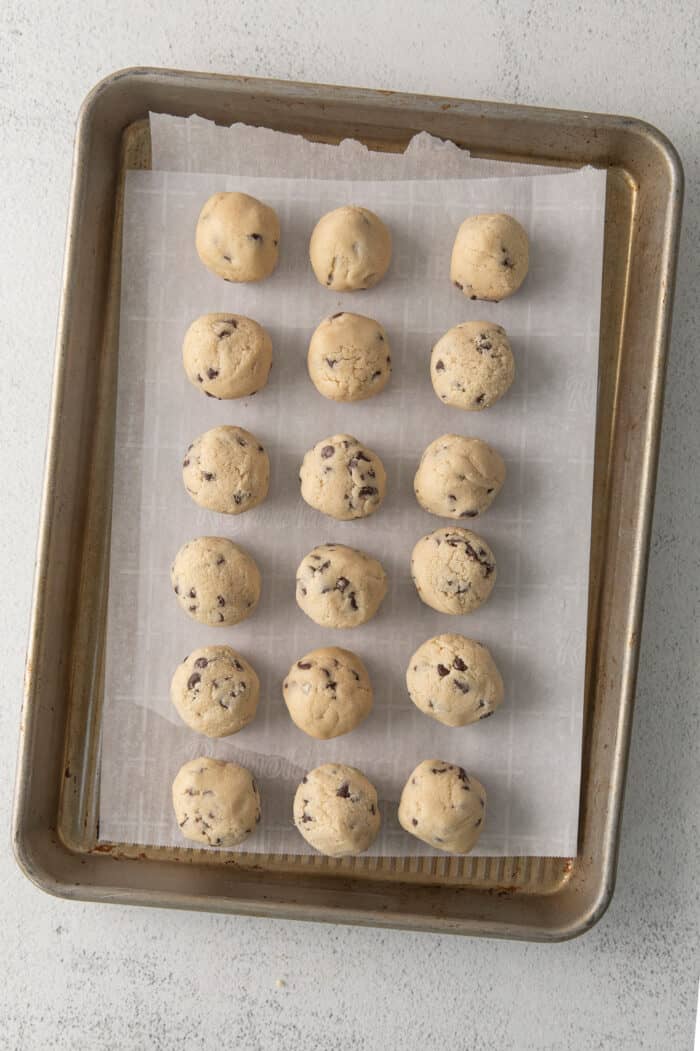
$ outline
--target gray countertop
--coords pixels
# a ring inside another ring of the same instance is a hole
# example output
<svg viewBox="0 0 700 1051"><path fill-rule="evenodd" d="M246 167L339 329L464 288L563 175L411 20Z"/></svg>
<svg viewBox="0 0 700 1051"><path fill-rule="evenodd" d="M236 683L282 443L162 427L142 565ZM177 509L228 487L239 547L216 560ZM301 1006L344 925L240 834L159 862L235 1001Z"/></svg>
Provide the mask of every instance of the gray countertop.
<svg viewBox="0 0 700 1051"><path fill-rule="evenodd" d="M6 164L0 206L3 247L0 294L3 329L0 389L2 519L0 633L5 698L0 710L3 922L2 1043L9 1048L140 1048L333 1049L450 1047L480 1050L691 1048L699 968L697 875L700 772L698 745L700 546L696 521L700 474L699 394L700 154L698 3L495 3L356 0L352 3L245 0L239 3L58 0L51 5L7 0L0 15L0 115ZM69 903L45 897L21 876L10 854L8 829L50 388L75 116L84 94L102 75L130 65L155 65L310 80L628 114L650 120L673 140L685 165L687 192L639 681L617 890L607 915L591 933L569 944L546 946Z"/></svg>

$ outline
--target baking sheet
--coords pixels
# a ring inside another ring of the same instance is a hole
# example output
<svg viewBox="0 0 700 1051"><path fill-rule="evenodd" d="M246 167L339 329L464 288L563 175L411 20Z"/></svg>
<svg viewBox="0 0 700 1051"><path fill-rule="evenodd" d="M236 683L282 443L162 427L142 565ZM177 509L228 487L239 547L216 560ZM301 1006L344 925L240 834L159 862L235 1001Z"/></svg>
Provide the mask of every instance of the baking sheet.
<svg viewBox="0 0 700 1051"><path fill-rule="evenodd" d="M242 850L306 854L307 848L291 823L291 800L304 771L324 761L344 761L360 767L378 787L384 827L371 853L393 855L433 853L399 828L395 815L400 786L419 759L433 756L459 763L476 774L488 790L487 819L478 854L570 856L576 854L605 175L587 168L579 173L493 180L339 182L131 171L126 186L116 461L100 797L100 839L119 842L183 844L170 809L170 784L181 763L202 753L241 762L253 770L261 785L264 821ZM438 614L419 602L409 576L409 557L417 537L448 522L421 511L412 494L412 477L422 450L432 439L448 431L483 437L499 448L509 468L505 488L487 514L469 524L494 548L500 574L491 602L464 618ZM492 719L460 730L443 727L416 711L405 692L404 671L411 654L425 638L443 631L459 631L487 643L505 676L506 702ZM374 714L352 734L327 742L313 742L292 725L281 697L281 682L291 663L310 648L334 643L356 650L368 665L376 695ZM263 596L253 618L233 628L210 629L186 618L170 591L167 567L182 542L200 534L220 534L241 542L256 558L263 574ZM174 666L193 648L216 641L229 643L252 660L261 677L261 703L256 721L235 737L211 742L180 724L167 696ZM204 397L186 382L179 355L188 322L201 313L218 309L251 315L270 329L275 359L269 385L253 399L220 403ZM260 286L230 286L207 272L197 259L192 236L200 206L213 191L236 188L255 194L279 210L283 231L281 266ZM194 435L225 422L251 429L271 452L272 484L267 503L237 519L206 512L191 502L181 483L181 458ZM333 633L315 626L294 604L296 564L313 545L330 540L357 546L382 560L390 576L390 591L378 616L362 628ZM324 400L311 385L304 366L308 338L322 316L344 309L375 316L386 326L392 347L394 377L382 396L364 403L340 405ZM497 407L470 415L441 405L432 390L427 367L431 345L453 323L480 318L501 322L511 335L517 366L515 385ZM318 215L345 201L358 201L382 214L394 232L394 261L387 279L374 290L342 296L318 286L307 262L307 239ZM451 245L458 224L467 213L498 210L515 214L531 234L532 270L520 294L499 304L471 303L455 292L447 278ZM388 469L389 492L381 511L367 521L335 523L307 507L298 494L297 469L305 451L321 438L345 430L377 450Z"/></svg>

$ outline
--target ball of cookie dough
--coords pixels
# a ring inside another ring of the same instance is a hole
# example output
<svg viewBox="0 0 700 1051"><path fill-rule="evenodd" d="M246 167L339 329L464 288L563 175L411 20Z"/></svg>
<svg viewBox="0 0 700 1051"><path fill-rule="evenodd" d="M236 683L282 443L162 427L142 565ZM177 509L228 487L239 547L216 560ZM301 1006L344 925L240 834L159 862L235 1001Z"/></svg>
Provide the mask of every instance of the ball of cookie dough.
<svg viewBox="0 0 700 1051"><path fill-rule="evenodd" d="M391 375L391 354L386 332L376 320L359 315L343 312L324 319L317 327L310 341L307 360L309 375L317 390L328 399L341 402L353 402L373 397L384 389Z"/></svg>
<svg viewBox="0 0 700 1051"><path fill-rule="evenodd" d="M184 723L194 731L213 738L222 737L237 733L254 719L259 699L259 678L248 661L229 646L217 645L195 649L177 668L171 682L171 701Z"/></svg>
<svg viewBox="0 0 700 1051"><path fill-rule="evenodd" d="M365 208L353 205L340 207L324 215L317 223L312 233L309 252L312 267L318 282L334 291L343 292L371 288L381 280L390 265L392 246L392 238L389 230L377 215Z"/></svg>
<svg viewBox="0 0 700 1051"><path fill-rule="evenodd" d="M514 359L506 333L502 327L488 322L474 321L460 324L446 332L432 349L430 369L432 384L436 394L447 405L476 412L489 407L502 397L512 384L515 373Z"/></svg>
<svg viewBox="0 0 700 1051"><path fill-rule="evenodd" d="M235 426L221 426L212 429L199 436L188 448L183 463L183 480L186 490L197 504L210 510L233 515L240 514L260 504L267 497L270 469L269 457L263 447L250 432Z"/></svg>
<svg viewBox="0 0 700 1051"><path fill-rule="evenodd" d="M178 551L170 570L171 583L182 609L195 620L209 625L224 626L234 625L250 616L259 600L261 587L260 573L254 559L230 540L220 537L202 536L186 543Z"/></svg>
<svg viewBox="0 0 700 1051"><path fill-rule="evenodd" d="M469 724L491 716L503 700L503 681L489 650L478 642L457 634L446 633L427 640L419 647L410 660L406 675L407 688L412 701L421 711L447 726L455 727Z"/></svg>
<svg viewBox="0 0 700 1051"><path fill-rule="evenodd" d="M411 560L411 574L418 593L423 602L437 611L456 615L468 613L476 609L486 601L492 592L497 576L495 558L487 543L473 532L462 528L443 528L421 538L414 547Z"/></svg>
<svg viewBox="0 0 700 1051"><path fill-rule="evenodd" d="M326 544L316 547L306 555L298 567L296 575L296 597L298 605L308 617L321 626L335 628L348 628L361 625L374 616L386 594L387 576L380 562L361 551L340 544Z"/></svg>
<svg viewBox="0 0 700 1051"><path fill-rule="evenodd" d="M296 792L293 807L294 823L305 840L316 850L325 855L336 857L361 854L369 848L378 834L381 822L377 793L374 787L362 773L353 767L339 764L325 764L310 771L303 779Z"/></svg>
<svg viewBox="0 0 700 1051"><path fill-rule="evenodd" d="M454 243L451 260L450 277L455 286L470 298L497 302L511 295L519 289L528 272L528 237L520 223L511 216L504 214L480 214L468 218L461 224Z"/></svg>
<svg viewBox="0 0 700 1051"><path fill-rule="evenodd" d="M462 768L437 759L428 759L421 762L414 770L402 790L398 813L399 822L405 830L434 848L454 854L467 854L476 844L483 829L485 814L486 793L481 783Z"/></svg>
<svg viewBox="0 0 700 1051"><path fill-rule="evenodd" d="M186 762L178 772L171 789L176 820L184 836L197 843L212 846L232 847L244 841L254 830L261 817L260 797L255 780L247 769L236 764L203 757Z"/></svg>
<svg viewBox="0 0 700 1051"><path fill-rule="evenodd" d="M351 435L341 434L323 439L305 454L300 471L301 494L306 503L315 509L333 518L344 520L367 517L378 509L384 497L386 488L386 474L381 460L376 454Z"/></svg>
<svg viewBox="0 0 700 1051"><path fill-rule="evenodd" d="M201 261L209 270L230 282L257 282L269 276L278 265L280 226L278 216L272 208L253 197L240 192L221 192L213 195L205 203L200 213L196 229L196 248Z"/></svg>
<svg viewBox="0 0 700 1051"><path fill-rule="evenodd" d="M254 320L240 315L221 313L210 313L197 318L188 328L183 345L183 362L186 374L190 382L208 396L220 399L235 399L252 396L267 384L272 362L272 344L268 332Z"/></svg>
<svg viewBox="0 0 700 1051"><path fill-rule="evenodd" d="M294 724L310 736L319 739L330 739L352 731L367 717L373 706L373 693L368 673L360 658L350 651L336 647L324 647L312 651L293 664L284 680L283 689L284 699Z"/></svg>
<svg viewBox="0 0 700 1051"><path fill-rule="evenodd" d="M484 512L490 505L502 487L505 477L505 465L500 455L483 440L451 434L447 434L435 440L425 449L414 479L414 491L419 504L432 514L453 518L472 518Z"/></svg>

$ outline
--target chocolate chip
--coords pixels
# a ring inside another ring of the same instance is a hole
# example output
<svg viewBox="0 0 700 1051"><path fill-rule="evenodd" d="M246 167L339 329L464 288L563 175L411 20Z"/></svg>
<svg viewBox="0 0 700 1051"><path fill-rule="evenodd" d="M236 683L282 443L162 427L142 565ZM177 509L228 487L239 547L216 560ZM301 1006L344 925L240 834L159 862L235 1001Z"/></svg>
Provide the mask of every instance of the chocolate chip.
<svg viewBox="0 0 700 1051"><path fill-rule="evenodd" d="M201 675L198 673L194 673L188 678L187 688L191 691L197 684L201 682Z"/></svg>
<svg viewBox="0 0 700 1051"><path fill-rule="evenodd" d="M186 467L190 465L190 460L189 458L185 458L183 461L183 467Z"/></svg>
<svg viewBox="0 0 700 1051"><path fill-rule="evenodd" d="M376 370L371 376L371 381L372 381L382 375L382 371L380 370Z"/></svg>
<svg viewBox="0 0 700 1051"><path fill-rule="evenodd" d="M441 774L449 771L450 767L449 766L445 766L440 768L436 768L434 767L430 769L433 774Z"/></svg>
<svg viewBox="0 0 700 1051"><path fill-rule="evenodd" d="M263 236L259 233L253 233L248 235L251 240L262 242L263 240Z"/></svg>
<svg viewBox="0 0 700 1051"><path fill-rule="evenodd" d="M240 492L235 492L233 496L234 503L239 506L243 503L244 499L244 495Z"/></svg>
<svg viewBox="0 0 700 1051"><path fill-rule="evenodd" d="M306 812L302 812L301 819L302 823L307 823L312 821L313 820L312 816L308 815Z"/></svg>
<svg viewBox="0 0 700 1051"><path fill-rule="evenodd" d="M226 603L225 598L221 595L217 595L217 602L220 607L222 607L226 605Z"/></svg>
<svg viewBox="0 0 700 1051"><path fill-rule="evenodd" d="M196 378L199 383L203 383L203 377L198 373L196 376Z"/></svg>
<svg viewBox="0 0 700 1051"><path fill-rule="evenodd" d="M333 691L335 691L337 687L337 682L333 681L329 681L326 685L326 689Z"/></svg>
<svg viewBox="0 0 700 1051"><path fill-rule="evenodd" d="M479 818L475 823L475 827L479 827L482 823L482 818Z"/></svg>
<svg viewBox="0 0 700 1051"><path fill-rule="evenodd" d="M467 666L461 658L458 655L453 662L453 667L459 671L463 671L467 670Z"/></svg>
<svg viewBox="0 0 700 1051"><path fill-rule="evenodd" d="M485 713L480 717L480 721L493 715L494 714L493 710Z"/></svg>
<svg viewBox="0 0 700 1051"><path fill-rule="evenodd" d="M207 370L207 375L210 380L216 378L219 374L219 370L209 367Z"/></svg>
<svg viewBox="0 0 700 1051"><path fill-rule="evenodd" d="M356 599L356 594L354 591L349 593L349 600L352 610L358 610L359 608Z"/></svg>
<svg viewBox="0 0 700 1051"><path fill-rule="evenodd" d="M326 358L324 359L326 363L331 369L334 368L337 362L337 359L330 358Z"/></svg>
<svg viewBox="0 0 700 1051"><path fill-rule="evenodd" d="M325 459L329 458L334 455L335 450L333 445L325 445L321 451L321 457Z"/></svg>
<svg viewBox="0 0 700 1051"><path fill-rule="evenodd" d="M459 516L461 518L472 518L478 516L478 511L474 510L466 510L461 512Z"/></svg>
<svg viewBox="0 0 700 1051"><path fill-rule="evenodd" d="M219 611L218 616L218 621L219 623L223 623L225 618L224 619L223 613L222 615Z"/></svg>
<svg viewBox="0 0 700 1051"><path fill-rule="evenodd" d="M470 300L474 301L478 298L477 297L476 295L470 295Z"/></svg>
<svg viewBox="0 0 700 1051"><path fill-rule="evenodd" d="M331 320L333 320L343 316L344 312L340 312L331 316Z"/></svg>
<svg viewBox="0 0 700 1051"><path fill-rule="evenodd" d="M216 565L220 565L224 563L225 562L225 558L223 556L219 556L216 561Z"/></svg>
<svg viewBox="0 0 700 1051"><path fill-rule="evenodd" d="M347 781L344 781L336 791L336 796L343 798L350 798L350 790L349 785Z"/></svg>
<svg viewBox="0 0 700 1051"><path fill-rule="evenodd" d="M304 776L302 779L302 783L305 784L309 781L308 780L307 776Z"/></svg>
<svg viewBox="0 0 700 1051"><path fill-rule="evenodd" d="M238 435L236 439L238 444L242 447L246 447L248 443L247 442L246 440L239 436Z"/></svg>
<svg viewBox="0 0 700 1051"><path fill-rule="evenodd" d="M454 285L460 290L463 290L463 286L460 282L456 281L454 281Z"/></svg>
<svg viewBox="0 0 700 1051"><path fill-rule="evenodd" d="M197 605L190 605L188 608L189 612L196 612L198 608Z"/></svg>
<svg viewBox="0 0 700 1051"><path fill-rule="evenodd" d="M223 255L223 258L226 262L231 263L231 257L227 255Z"/></svg>
<svg viewBox="0 0 700 1051"><path fill-rule="evenodd" d="M476 404L480 405L484 403L485 397L485 393L480 393L475 399L475 404Z"/></svg>
<svg viewBox="0 0 700 1051"><path fill-rule="evenodd" d="M418 825L418 821L416 818L412 818L412 824L414 827Z"/></svg>
<svg viewBox="0 0 700 1051"><path fill-rule="evenodd" d="M309 662L304 662L300 661L296 663L298 667L303 670L309 670L312 666L313 665Z"/></svg>
<svg viewBox="0 0 700 1051"><path fill-rule="evenodd" d="M435 369L437 372L441 372L445 370L445 365L442 359L438 359L438 360L435 365Z"/></svg>
<svg viewBox="0 0 700 1051"><path fill-rule="evenodd" d="M233 663L236 669L240 671L244 671L243 666L237 659L233 659Z"/></svg>
<svg viewBox="0 0 700 1051"><path fill-rule="evenodd" d="M370 497L377 494L378 492L377 488L372 486L363 486L359 491L359 495L361 498L366 497Z"/></svg>
<svg viewBox="0 0 700 1051"><path fill-rule="evenodd" d="M222 699L219 699L219 705L226 710L230 710L230 706L225 703Z"/></svg>
<svg viewBox="0 0 700 1051"><path fill-rule="evenodd" d="M194 663L194 667L199 668L203 668L207 667L209 662L207 658L201 657L196 659Z"/></svg>
<svg viewBox="0 0 700 1051"><path fill-rule="evenodd" d="M437 671L440 677L448 676L450 670L442 664L437 664Z"/></svg>
<svg viewBox="0 0 700 1051"><path fill-rule="evenodd" d="M192 598L196 598L197 596L196 590L193 586L193 588L191 588L188 594L188 597Z"/></svg>
<svg viewBox="0 0 700 1051"><path fill-rule="evenodd" d="M376 808L374 803L370 804L369 810L372 815L376 814Z"/></svg>
<svg viewBox="0 0 700 1051"><path fill-rule="evenodd" d="M214 480L215 476L213 473L209 472L202 472L202 478L206 481L210 481Z"/></svg>
<svg viewBox="0 0 700 1051"><path fill-rule="evenodd" d="M468 683L460 680L453 680L454 686L464 694L468 693L470 690Z"/></svg>

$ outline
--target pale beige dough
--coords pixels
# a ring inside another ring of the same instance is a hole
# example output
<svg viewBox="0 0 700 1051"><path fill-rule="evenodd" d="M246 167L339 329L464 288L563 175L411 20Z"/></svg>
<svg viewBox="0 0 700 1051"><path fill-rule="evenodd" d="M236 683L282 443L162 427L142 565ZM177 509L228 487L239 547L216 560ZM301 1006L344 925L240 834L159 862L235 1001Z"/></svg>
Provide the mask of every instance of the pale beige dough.
<svg viewBox="0 0 700 1051"><path fill-rule="evenodd" d="M183 836L201 845L231 847L243 842L254 830L261 817L260 797L255 780L247 769L236 764L203 757L189 761L182 766L173 782L172 797L175 816Z"/></svg>
<svg viewBox="0 0 700 1051"><path fill-rule="evenodd" d="M475 517L488 509L502 487L506 472L505 465L500 455L484 441L455 434L448 434L436 439L425 449L414 479L414 491L419 504L427 511L436 515L458 519Z"/></svg>
<svg viewBox="0 0 700 1051"><path fill-rule="evenodd" d="M378 216L366 208L351 205L340 207L324 215L317 223L311 236L309 252L312 267L319 283L332 290L343 292L371 288L379 282L387 271L391 260L392 240L390 231Z"/></svg>
<svg viewBox="0 0 700 1051"><path fill-rule="evenodd" d="M392 372L390 346L385 330L377 321L360 315L343 312L324 319L314 331L308 348L307 364L310 377L319 393L330 400L345 402L364 400L380 393L388 382Z"/></svg>
<svg viewBox="0 0 700 1051"><path fill-rule="evenodd" d="M472 411L484 410L497 402L509 389L515 377L515 363L506 332L501 326L482 321L469 321L449 329L433 347L430 367L432 384L436 394L446 405Z"/></svg>
<svg viewBox="0 0 700 1051"><path fill-rule="evenodd" d="M457 615L468 613L476 609L488 599L494 587L497 575L495 558L487 543L475 533L459 527L439 529L421 538L414 547L411 560L411 573L418 593L423 602L439 612Z"/></svg>
<svg viewBox="0 0 700 1051"><path fill-rule="evenodd" d="M227 538L203 536L186 543L178 551L170 570L171 583L182 609L197 621L210 625L225 626L234 625L251 615L260 597L261 581L259 570L253 558Z"/></svg>
<svg viewBox="0 0 700 1051"><path fill-rule="evenodd" d="M183 482L188 493L197 504L210 510L233 515L237 515L253 508L266 499L269 485L270 466L268 454L254 435L238 426L221 426L212 429L199 436L188 448L183 463Z"/></svg>
<svg viewBox="0 0 700 1051"><path fill-rule="evenodd" d="M253 319L230 313L211 313L200 316L189 326L183 342L183 365L189 381L206 395L219 399L235 399L252 396L267 384L272 362L272 344L268 332Z"/></svg>
<svg viewBox="0 0 700 1051"><path fill-rule="evenodd" d="M379 456L351 435L341 434L323 439L305 454L300 471L301 495L310 506L335 519L346 520L367 517L378 509L384 497L386 488L386 472Z"/></svg>
<svg viewBox="0 0 700 1051"><path fill-rule="evenodd" d="M527 274L529 263L529 250L527 233L517 220L507 214L480 214L466 218L458 230L452 252L450 274L453 284L469 298L497 302L511 295L519 289Z"/></svg>
<svg viewBox="0 0 700 1051"><path fill-rule="evenodd" d="M312 737L319 739L329 739L351 732L370 714L373 702L373 694L368 672L360 658L350 651L337 647L325 647L311 651L293 664L283 682L283 694L290 716L297 727Z"/></svg>
<svg viewBox="0 0 700 1051"><path fill-rule="evenodd" d="M446 633L426 640L411 657L406 674L407 688L412 701L421 711L445 725L453 727L463 726L490 717L503 701L504 689L502 678L489 650L482 644L458 634Z"/></svg>
<svg viewBox="0 0 700 1051"><path fill-rule="evenodd" d="M434 848L453 854L467 854L474 848L483 830L485 818L486 793L482 784L462 768L437 759L426 759L413 770L402 791L398 812L399 822L406 831Z"/></svg>
<svg viewBox="0 0 700 1051"><path fill-rule="evenodd" d="M341 544L325 544L315 548L307 554L298 567L296 575L296 596L299 607L318 625L334 628L349 628L363 624L374 616L386 594L387 576L380 562L359 550Z"/></svg>
<svg viewBox="0 0 700 1051"><path fill-rule="evenodd" d="M183 721L194 731L213 738L235 734L254 719L259 699L259 679L251 664L241 655L227 645L201 647L193 651L177 668L172 678L170 694L172 703Z"/></svg>
<svg viewBox="0 0 700 1051"><path fill-rule="evenodd" d="M295 794L293 809L294 823L305 840L316 850L325 855L336 857L361 854L369 848L378 834L381 822L377 793L374 787L360 771L350 766L338 764L325 764L312 770L304 777Z"/></svg>
<svg viewBox="0 0 700 1051"><path fill-rule="evenodd" d="M196 248L201 261L210 270L229 282L257 282L269 276L277 266L279 253L280 227L278 216L272 208L255 198L241 192L219 192L209 198L201 209L196 228Z"/></svg>

